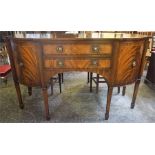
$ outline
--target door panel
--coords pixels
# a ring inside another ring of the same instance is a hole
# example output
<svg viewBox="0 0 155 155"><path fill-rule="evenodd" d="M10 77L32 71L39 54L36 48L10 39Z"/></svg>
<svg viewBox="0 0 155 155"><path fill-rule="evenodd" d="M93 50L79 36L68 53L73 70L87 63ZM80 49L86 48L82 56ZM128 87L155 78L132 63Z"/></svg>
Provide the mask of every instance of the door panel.
<svg viewBox="0 0 155 155"><path fill-rule="evenodd" d="M16 43L15 46L16 61L15 64L16 65L18 78L22 84L29 85L33 85L31 86L38 85L40 81L39 77L38 66L37 50L36 46L31 43L23 42L25 43Z"/></svg>
<svg viewBox="0 0 155 155"><path fill-rule="evenodd" d="M144 46L143 45L143 41L139 41L135 42L121 42L120 45L118 57L116 79L116 83L125 84L131 83L135 81L138 77L139 71L142 55L143 50Z"/></svg>

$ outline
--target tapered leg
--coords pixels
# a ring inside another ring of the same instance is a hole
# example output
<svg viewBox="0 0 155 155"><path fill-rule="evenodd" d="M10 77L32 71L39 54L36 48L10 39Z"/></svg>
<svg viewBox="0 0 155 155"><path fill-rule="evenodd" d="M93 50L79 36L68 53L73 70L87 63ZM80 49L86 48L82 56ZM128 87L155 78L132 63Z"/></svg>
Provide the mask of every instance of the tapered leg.
<svg viewBox="0 0 155 155"><path fill-rule="evenodd" d="M61 73L58 74L59 81L59 85L60 93L62 92L61 89Z"/></svg>
<svg viewBox="0 0 155 155"><path fill-rule="evenodd" d="M64 82L63 73L61 73L62 83Z"/></svg>
<svg viewBox="0 0 155 155"><path fill-rule="evenodd" d="M53 78L50 79L51 91L51 95L53 95Z"/></svg>
<svg viewBox="0 0 155 155"><path fill-rule="evenodd" d="M96 81L96 93L98 93L99 85L99 74L97 74Z"/></svg>
<svg viewBox="0 0 155 155"><path fill-rule="evenodd" d="M120 87L118 87L118 95L120 92Z"/></svg>
<svg viewBox="0 0 155 155"><path fill-rule="evenodd" d="M46 120L49 120L50 119L49 110L48 99L47 86L46 88L42 88L43 97L44 99L45 113Z"/></svg>
<svg viewBox="0 0 155 155"><path fill-rule="evenodd" d="M126 90L126 86L123 86L122 95L123 96L125 96Z"/></svg>
<svg viewBox="0 0 155 155"><path fill-rule="evenodd" d="M105 116L105 120L108 120L109 116L110 107L112 94L113 90L113 87L109 87L108 85L108 89L107 100L106 111Z"/></svg>
<svg viewBox="0 0 155 155"><path fill-rule="evenodd" d="M87 83L89 83L90 79L90 75L89 77L90 73L88 71L87 76Z"/></svg>
<svg viewBox="0 0 155 155"><path fill-rule="evenodd" d="M32 87L28 87L28 93L30 97L32 94Z"/></svg>
<svg viewBox="0 0 155 155"><path fill-rule="evenodd" d="M135 105L135 102L137 95L140 82L140 80L137 80L134 87L134 91L131 104L131 109L133 109Z"/></svg>
<svg viewBox="0 0 155 155"><path fill-rule="evenodd" d="M90 92L92 92L92 78L93 74L94 73L90 72Z"/></svg>
<svg viewBox="0 0 155 155"><path fill-rule="evenodd" d="M24 105L22 99L20 87L18 82L15 82L15 86L16 90L19 103L19 106L22 110L24 107Z"/></svg>

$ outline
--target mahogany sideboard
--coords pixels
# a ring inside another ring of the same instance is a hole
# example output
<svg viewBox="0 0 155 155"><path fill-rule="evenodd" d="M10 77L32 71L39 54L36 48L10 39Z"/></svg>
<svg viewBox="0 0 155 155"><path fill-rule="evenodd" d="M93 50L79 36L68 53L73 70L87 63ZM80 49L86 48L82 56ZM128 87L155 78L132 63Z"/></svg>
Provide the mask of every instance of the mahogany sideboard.
<svg viewBox="0 0 155 155"><path fill-rule="evenodd" d="M107 83L108 87L107 100L105 117L106 121L109 117L110 106L113 88L117 86L124 86L130 84L135 83L131 105L131 108L134 108L137 94L144 66L145 55L147 50L148 44L148 37L126 38L74 38L40 39L16 38L9 37L6 39L9 56L11 62L12 72L20 108L24 108L19 84L22 84L28 86L30 95L31 93L31 88L36 86L40 86L42 90L44 100L45 112L46 120L50 119L49 109L48 102L47 85L50 78L56 74L65 72L70 71L80 71L93 72L99 74L104 77Z"/></svg>

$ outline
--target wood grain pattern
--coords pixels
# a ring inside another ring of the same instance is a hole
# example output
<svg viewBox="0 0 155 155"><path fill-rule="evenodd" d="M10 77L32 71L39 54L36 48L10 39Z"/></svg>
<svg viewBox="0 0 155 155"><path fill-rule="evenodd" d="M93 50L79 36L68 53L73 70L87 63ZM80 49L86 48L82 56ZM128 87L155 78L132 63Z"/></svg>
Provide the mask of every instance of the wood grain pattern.
<svg viewBox="0 0 155 155"><path fill-rule="evenodd" d="M87 69L85 70L89 69L94 68L106 69L110 68L110 60L103 60L93 59L93 58L90 60L64 60L62 57L61 59L53 60L46 60L45 63L45 68L51 69L52 70L61 68L68 69L74 69L78 71L78 69ZM62 62L63 64L64 65L59 65L59 62Z"/></svg>
<svg viewBox="0 0 155 155"><path fill-rule="evenodd" d="M40 81L38 69L38 60L36 52L37 49L36 48L34 45L28 46L24 45L20 46L19 44L16 44L17 57L17 61L16 65L18 66L19 73L18 77L21 83L23 83L23 84L32 86L37 85L41 82Z"/></svg>
<svg viewBox="0 0 155 155"><path fill-rule="evenodd" d="M146 54L148 38L141 38L129 38L121 39L123 38L103 39L85 39L68 38L60 39L11 39L13 38L7 40L8 46L10 50L10 57L13 69L12 69L14 77L15 84L18 86L19 82L28 86L39 86L42 88L44 100L46 119L50 119L48 103L47 85L51 77L56 74L71 71L81 71L94 72L103 76L106 81L108 85L108 91L106 111L105 118L108 119L109 115L112 92L114 86L124 86L124 85L136 82L131 107L134 107L140 81L144 65L145 54ZM20 89L16 85L19 101L22 104ZM93 47L95 47L95 51L93 51Z"/></svg>
<svg viewBox="0 0 155 155"><path fill-rule="evenodd" d="M117 70L117 75L116 80L115 82L119 84L128 84L133 82L137 79L138 75L138 72L140 68L140 62L142 55L141 55L143 48L140 47L143 45L143 42L137 42L137 44L130 42L123 42L120 44L119 51L118 59Z"/></svg>
<svg viewBox="0 0 155 155"><path fill-rule="evenodd" d="M69 54L67 55L72 54L94 54L92 53L97 54L97 53L100 54L111 54L112 48L110 43L96 44L89 44L85 43L77 44L68 44L61 43L57 44L48 44L43 46L44 54ZM99 52L93 52L93 47L97 47L99 48ZM63 49L63 51L62 52L58 52L57 49L57 47L62 47Z"/></svg>

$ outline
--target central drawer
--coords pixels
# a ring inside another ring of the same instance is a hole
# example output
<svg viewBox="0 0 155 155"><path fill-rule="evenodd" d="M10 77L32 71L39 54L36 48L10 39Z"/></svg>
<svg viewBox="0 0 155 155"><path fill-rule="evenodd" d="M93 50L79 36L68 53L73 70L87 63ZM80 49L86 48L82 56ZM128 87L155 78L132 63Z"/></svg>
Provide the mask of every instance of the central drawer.
<svg viewBox="0 0 155 155"><path fill-rule="evenodd" d="M79 43L75 44L47 44L43 45L43 50L45 55L48 54L111 54L112 52L112 47L110 43L98 44L82 44Z"/></svg>
<svg viewBox="0 0 155 155"><path fill-rule="evenodd" d="M66 68L69 69L83 69L96 68L105 69L110 68L110 60L105 60L95 59L91 58L93 59L87 59L81 60L77 59L73 60L69 59L55 59L45 60L44 63L44 67L50 69Z"/></svg>

